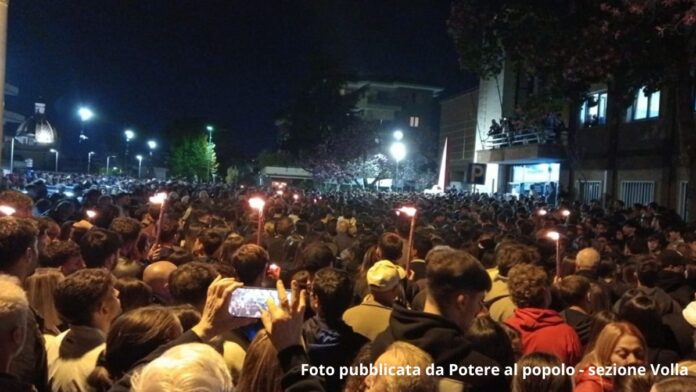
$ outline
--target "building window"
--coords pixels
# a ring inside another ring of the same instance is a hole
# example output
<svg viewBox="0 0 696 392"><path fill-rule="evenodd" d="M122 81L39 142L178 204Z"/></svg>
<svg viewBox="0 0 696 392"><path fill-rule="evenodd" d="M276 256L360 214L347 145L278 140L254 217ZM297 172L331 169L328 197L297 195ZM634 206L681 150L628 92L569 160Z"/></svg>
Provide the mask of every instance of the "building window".
<svg viewBox="0 0 696 392"><path fill-rule="evenodd" d="M419 125L420 120L419 116L411 116L410 119L410 124L409 122L410 127L416 128L420 126Z"/></svg>
<svg viewBox="0 0 696 392"><path fill-rule="evenodd" d="M632 106L627 110L627 121L630 121L646 119L655 118L659 116L660 104L660 90L646 95L644 91L646 89L642 87L638 92Z"/></svg>
<svg viewBox="0 0 696 392"><path fill-rule="evenodd" d="M606 124L607 96L607 91L601 91L589 95L589 99L583 103L580 112L580 122L587 127L602 125Z"/></svg>

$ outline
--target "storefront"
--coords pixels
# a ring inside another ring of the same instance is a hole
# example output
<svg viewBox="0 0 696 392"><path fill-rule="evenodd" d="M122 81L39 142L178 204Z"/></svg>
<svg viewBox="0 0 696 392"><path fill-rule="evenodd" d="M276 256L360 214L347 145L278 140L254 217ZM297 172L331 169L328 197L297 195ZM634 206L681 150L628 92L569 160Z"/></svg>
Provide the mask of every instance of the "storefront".
<svg viewBox="0 0 696 392"><path fill-rule="evenodd" d="M513 181L509 182L506 192L515 195L523 195L528 196L530 195L556 198L560 174L560 163L540 163L536 164L510 165L510 177Z"/></svg>

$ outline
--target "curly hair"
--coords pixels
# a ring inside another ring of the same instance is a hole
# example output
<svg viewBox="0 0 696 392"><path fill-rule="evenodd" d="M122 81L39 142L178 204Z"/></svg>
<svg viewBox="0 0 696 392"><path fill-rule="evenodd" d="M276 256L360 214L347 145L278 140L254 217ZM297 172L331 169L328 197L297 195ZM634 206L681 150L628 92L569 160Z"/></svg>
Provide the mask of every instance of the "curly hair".
<svg viewBox="0 0 696 392"><path fill-rule="evenodd" d="M540 308L545 306L546 294L547 288L549 287L548 276L542 267L529 264L518 264L509 271L509 276L508 285L512 300L519 308L532 307Z"/></svg>

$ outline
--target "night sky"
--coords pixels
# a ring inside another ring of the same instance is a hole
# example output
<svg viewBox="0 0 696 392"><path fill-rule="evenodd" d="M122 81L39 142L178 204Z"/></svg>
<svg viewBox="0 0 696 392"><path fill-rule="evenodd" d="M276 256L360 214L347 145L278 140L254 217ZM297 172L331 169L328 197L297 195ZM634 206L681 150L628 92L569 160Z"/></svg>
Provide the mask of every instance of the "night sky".
<svg viewBox="0 0 696 392"><path fill-rule="evenodd" d="M42 97L48 106L48 116L64 140L76 141L80 126L76 111L80 104L88 104L99 115L86 129L92 143L114 142L128 126L135 129L143 143L146 133L161 138L163 129L177 119L196 117L231 130L230 134L215 137L233 137L252 154L262 148L273 147L276 137L273 115L292 97L306 73L308 56L319 52L339 60L345 71L365 77L387 77L434 84L453 92L470 86L473 79L459 70L452 42L445 31L449 0L288 0L284 1L124 0L11 0L9 9L6 81L20 88L19 97L6 97L6 108L29 116L36 98Z"/></svg>

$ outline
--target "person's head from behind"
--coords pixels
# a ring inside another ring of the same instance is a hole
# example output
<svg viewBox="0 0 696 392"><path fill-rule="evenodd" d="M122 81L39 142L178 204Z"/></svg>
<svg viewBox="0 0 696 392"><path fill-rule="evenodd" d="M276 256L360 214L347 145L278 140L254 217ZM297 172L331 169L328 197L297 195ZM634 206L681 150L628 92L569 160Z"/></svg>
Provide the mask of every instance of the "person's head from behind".
<svg viewBox="0 0 696 392"><path fill-rule="evenodd" d="M184 304L182 305L168 306L167 308L176 316L180 323L182 327L183 331L187 331L194 327L201 319L201 313L195 308L192 305Z"/></svg>
<svg viewBox="0 0 696 392"><path fill-rule="evenodd" d="M195 243L194 248L199 254L211 257L215 255L220 248L224 240L224 234L221 230L217 229L207 229L202 231L198 236Z"/></svg>
<svg viewBox="0 0 696 392"><path fill-rule="evenodd" d="M413 239L412 252L412 257L419 259L424 259L428 253L433 247L433 243L429 237L421 233L414 233Z"/></svg>
<svg viewBox="0 0 696 392"><path fill-rule="evenodd" d="M503 277L507 277L511 268L519 264L529 264L534 262L534 253L525 245L515 242L502 242L495 250L495 258L498 267L499 275Z"/></svg>
<svg viewBox="0 0 696 392"><path fill-rule="evenodd" d="M190 343L176 346L166 351L159 357L145 366L132 377L131 392L147 392L151 391L168 392L188 391L193 392L231 392L234 387L230 373L222 356L210 346L202 343Z"/></svg>
<svg viewBox="0 0 696 392"><path fill-rule="evenodd" d="M515 361L515 357L511 341L506 331L503 327L488 316L483 316L475 318L465 335L475 350L493 359L503 366L512 366Z"/></svg>
<svg viewBox="0 0 696 392"><path fill-rule="evenodd" d="M31 220L22 218L6 217L0 218L0 273L12 275L16 277L23 282L35 269L38 256L37 240L38 230Z"/></svg>
<svg viewBox="0 0 696 392"><path fill-rule="evenodd" d="M254 244L245 244L236 251L232 258L232 265L236 271L237 277L245 286L260 286L265 276L265 273L269 263L269 256L266 250L259 246Z"/></svg>
<svg viewBox="0 0 696 392"><path fill-rule="evenodd" d="M234 254L240 247L244 245L245 240L242 236L236 233L233 233L226 238L223 242L221 246L221 260L223 263L231 265L231 260Z"/></svg>
<svg viewBox="0 0 696 392"><path fill-rule="evenodd" d="M314 242L307 245L302 251L301 255L302 263L301 267L312 275L320 269L332 266L335 259L335 257L332 251L326 244L319 242Z"/></svg>
<svg viewBox="0 0 696 392"><path fill-rule="evenodd" d="M30 310L28 299L17 278L10 275L0 274L0 357L9 363L22 349L25 339L27 331L27 320Z"/></svg>
<svg viewBox="0 0 696 392"><path fill-rule="evenodd" d="M553 286L554 287L565 307L575 306L580 308L589 313L591 310L590 294L591 286L589 279L578 275L570 275L563 278Z"/></svg>
<svg viewBox="0 0 696 392"><path fill-rule="evenodd" d="M88 268L105 268L110 271L115 267L121 245L121 241L118 234L110 230L98 228L93 228L86 233L80 241L80 245L81 253L85 263Z"/></svg>
<svg viewBox="0 0 696 392"><path fill-rule="evenodd" d="M283 217L277 221L275 228L276 234L284 238L285 238L291 234L294 229L294 225L292 220L287 217Z"/></svg>
<svg viewBox="0 0 696 392"><path fill-rule="evenodd" d="M648 288L652 288L656 286L658 279L658 275L661 269L660 264L656 261L651 259L647 259L647 260L640 262L638 266L637 265L636 275L639 286L647 287Z"/></svg>
<svg viewBox="0 0 696 392"><path fill-rule="evenodd" d="M387 368L411 366L419 368L420 372L411 372L411 374L403 375L371 374L365 377L365 392L423 392L437 390L437 383L434 377L426 374L426 368L433 363L433 359L428 353L413 345L405 342L397 341L389 346L382 355L379 356L375 362L375 366Z"/></svg>
<svg viewBox="0 0 696 392"><path fill-rule="evenodd" d="M52 268L38 268L34 273L26 279L25 284L29 301L32 307L41 317L44 323L44 330L56 332L61 322L55 306L54 296L54 292L59 283L64 280L64 276L60 270Z"/></svg>
<svg viewBox="0 0 696 392"><path fill-rule="evenodd" d="M89 326L100 329L106 333L114 319L121 313L121 307L114 281L110 273L102 268L97 269L84 269L76 272L59 283L54 293L54 298L57 310L63 319L71 325L82 326Z"/></svg>
<svg viewBox="0 0 696 392"><path fill-rule="evenodd" d="M240 380L236 388L240 391L275 392L282 390L281 381L283 374L281 366L278 357L278 353L265 330L260 330L246 351Z"/></svg>
<svg viewBox="0 0 696 392"><path fill-rule="evenodd" d="M146 267L143 272L143 281L151 287L154 296L157 301L162 304L171 304L173 301L169 288L169 278L172 272L178 269L176 265L168 261L159 261L151 264Z"/></svg>
<svg viewBox="0 0 696 392"><path fill-rule="evenodd" d="M585 248L580 250L576 256L576 270L596 270L600 262L601 258L600 253L596 249L592 248Z"/></svg>
<svg viewBox="0 0 696 392"><path fill-rule="evenodd" d="M169 278L169 292L176 303L181 304L189 304L201 311L206 299L208 288L218 275L216 270L213 265L199 262L192 262L181 266L172 272Z"/></svg>
<svg viewBox="0 0 696 392"><path fill-rule="evenodd" d="M117 380L132 368L134 364L145 357L157 348L179 337L182 333L182 327L178 320L170 310L157 306L150 306L126 312L115 320L107 336L105 354L105 364L111 379Z"/></svg>
<svg viewBox="0 0 696 392"><path fill-rule="evenodd" d="M544 377L534 374L523 377L522 371L518 372L514 377L512 383L512 392L572 392L573 388L571 377L561 372L562 364L558 358L551 354L539 352L535 352L523 356L516 364L521 368L535 368L539 369L544 368L555 368L555 371L549 370L552 375Z"/></svg>
<svg viewBox="0 0 696 392"><path fill-rule="evenodd" d="M652 386L659 377L651 371L647 371L644 373L633 373L616 375L613 379L613 391L618 392L650 392ZM688 388L679 391L689 390Z"/></svg>
<svg viewBox="0 0 696 392"><path fill-rule="evenodd" d="M401 282L406 277L406 273L404 269L388 260L381 260L373 265L368 271L366 277L370 292L377 302L386 306L392 306L395 299L400 298L404 298L404 291Z"/></svg>
<svg viewBox="0 0 696 392"><path fill-rule="evenodd" d="M650 390L650 392L682 392L692 390L696 390L696 376L679 376L677 377L670 377L659 381L654 384Z"/></svg>
<svg viewBox="0 0 696 392"><path fill-rule="evenodd" d="M56 241L47 245L44 250L43 259L47 267L59 268L64 275L67 276L81 269L86 268L79 245L78 245L72 241Z"/></svg>
<svg viewBox="0 0 696 392"><path fill-rule="evenodd" d="M456 323L462 332L467 331L474 318L482 309L482 302L486 291L491 290L491 280L488 274L479 262L472 256L465 252L443 247L434 249L426 257L427 266L426 270L427 292L425 311L439 314Z"/></svg>
<svg viewBox="0 0 696 392"><path fill-rule="evenodd" d="M644 338L640 331L633 324L625 322L613 322L606 325L597 338L592 351L581 361L589 365L600 366L616 365L617 366L634 366L646 364L647 346Z"/></svg>
<svg viewBox="0 0 696 392"><path fill-rule="evenodd" d="M0 192L0 206L7 206L12 208L16 211L13 216L19 218L31 218L32 214L33 200L28 196L20 192L12 190L8 190Z"/></svg>
<svg viewBox="0 0 696 392"><path fill-rule="evenodd" d="M330 321L340 320L341 316L351 303L353 288L351 280L346 272L330 267L326 267L317 271L311 284L311 305L315 312L322 317Z"/></svg>
<svg viewBox="0 0 696 392"><path fill-rule="evenodd" d="M123 312L127 312L131 310L147 306L152 303L152 289L145 283L141 280L130 277L126 277L124 278L118 278L115 283L115 287L119 293L119 298Z"/></svg>
<svg viewBox="0 0 696 392"><path fill-rule="evenodd" d="M662 324L662 320L659 308L655 300L641 292L631 290L621 299L619 310L619 319L630 323L637 327L650 343L658 345L662 338L662 331L660 327Z"/></svg>
<svg viewBox="0 0 696 392"><path fill-rule="evenodd" d="M515 266L510 270L509 275L508 285L513 303L519 308L547 308L551 301L548 277L543 268L535 265L527 264L520 264Z"/></svg>
<svg viewBox="0 0 696 392"><path fill-rule="evenodd" d="M403 240L395 233L388 232L382 234L379 239L377 248L377 252L380 258L383 259L389 260L395 263L401 258L403 250Z"/></svg>
<svg viewBox="0 0 696 392"><path fill-rule="evenodd" d="M111 221L109 229L113 231L119 235L122 241L122 246L121 251L125 256L130 254L138 239L142 227L140 222L135 219L126 217L117 217Z"/></svg>

